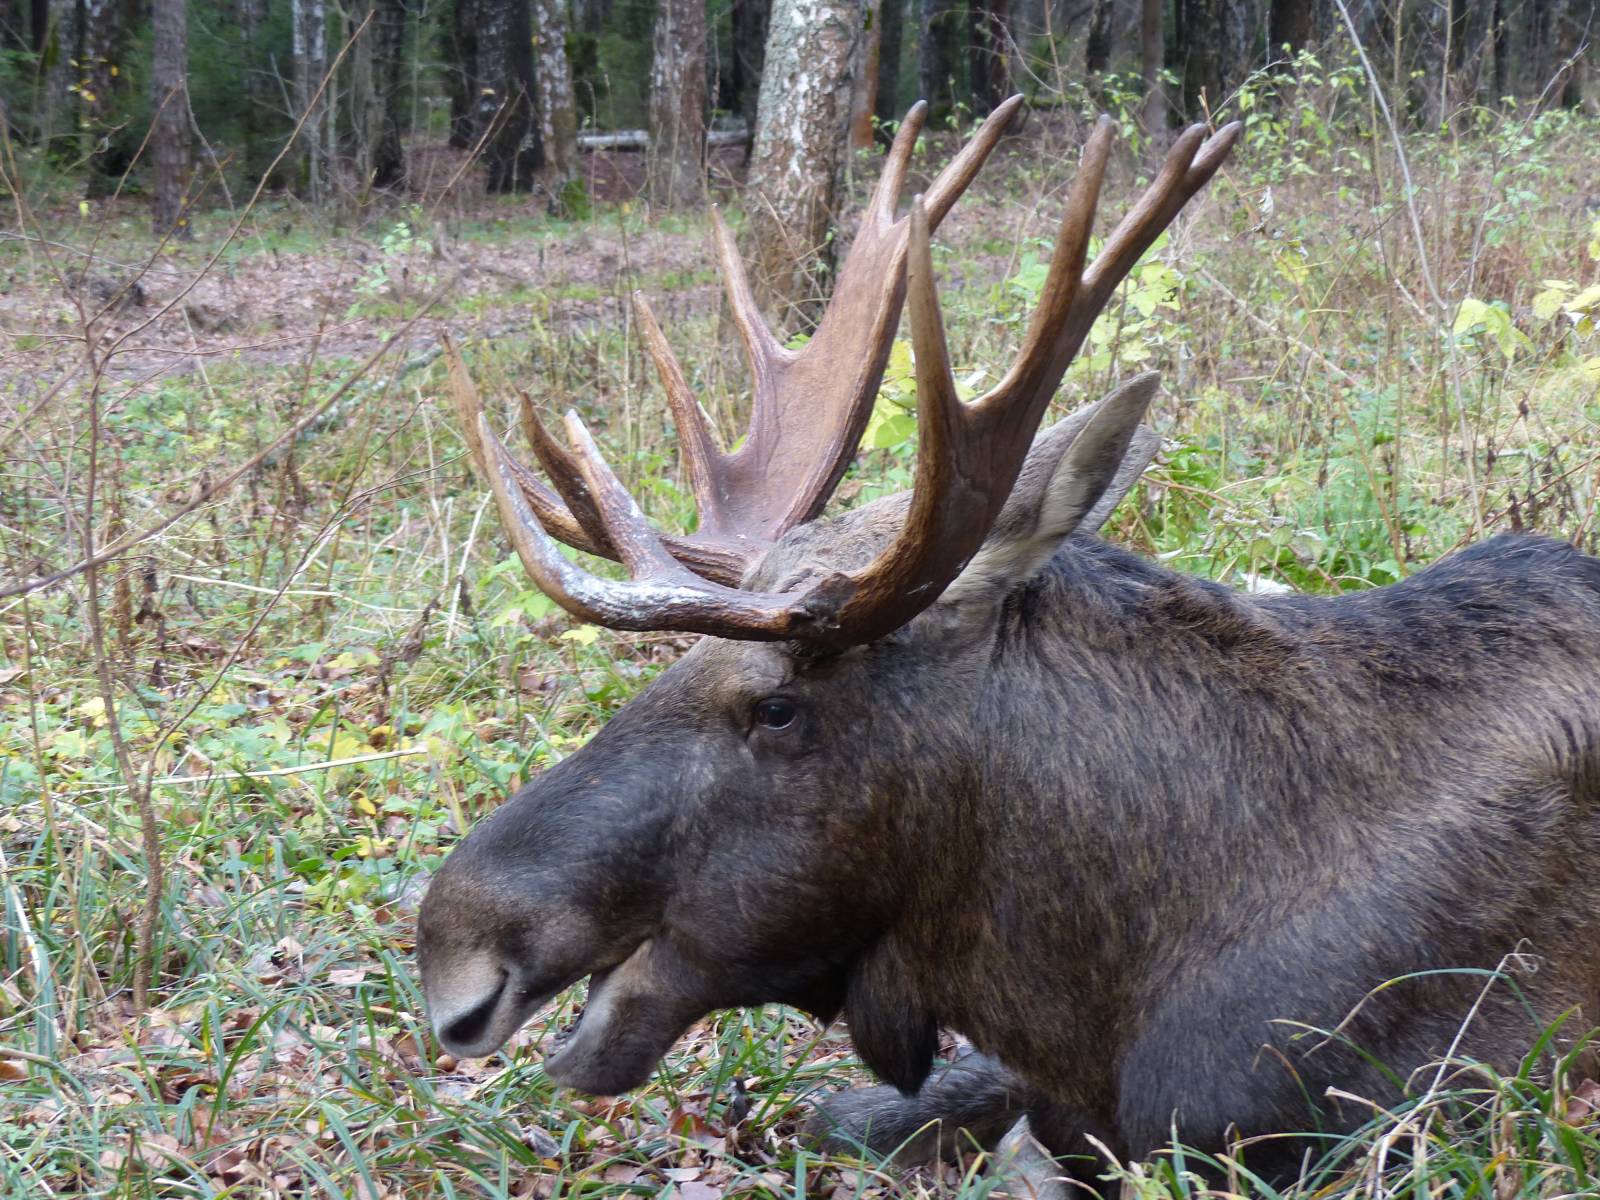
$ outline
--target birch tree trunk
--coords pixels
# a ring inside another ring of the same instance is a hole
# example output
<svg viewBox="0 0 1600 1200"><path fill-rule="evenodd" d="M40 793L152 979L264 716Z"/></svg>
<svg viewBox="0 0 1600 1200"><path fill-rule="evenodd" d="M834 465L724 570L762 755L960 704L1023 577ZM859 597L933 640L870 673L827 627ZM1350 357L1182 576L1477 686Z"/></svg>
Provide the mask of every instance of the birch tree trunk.
<svg viewBox="0 0 1600 1200"><path fill-rule="evenodd" d="M545 161L544 178L554 204L560 206L566 186L577 174L577 117L571 71L566 48L568 25L564 0L533 0L534 76L538 93L538 108Z"/></svg>
<svg viewBox="0 0 1600 1200"><path fill-rule="evenodd" d="M833 267L833 246L826 234L835 210L850 113L856 47L863 35L866 9L860 0L776 0L773 9L750 178L752 197L747 249L756 285L769 307L788 310L824 295L823 278Z"/></svg>
<svg viewBox="0 0 1600 1200"><path fill-rule="evenodd" d="M648 168L648 194L652 204L673 207L693 206L701 199L706 129L707 94L706 49L707 26L704 0L658 0L654 29L649 105L650 145Z"/></svg>
<svg viewBox="0 0 1600 1200"><path fill-rule="evenodd" d="M325 199L327 181L326 96L319 93L327 67L326 15L325 0L291 0L292 52L294 62L293 117L305 120L300 136L300 183L303 193L316 205Z"/></svg>
<svg viewBox="0 0 1600 1200"><path fill-rule="evenodd" d="M483 138L488 191L497 193L532 190L543 166L543 153L534 95L529 0L478 0L477 68L479 73L476 129Z"/></svg>
<svg viewBox="0 0 1600 1200"><path fill-rule="evenodd" d="M153 119L151 150L154 166L153 226L156 234L188 239L192 233L184 210L189 182L189 103L187 88L186 0L154 0L151 96Z"/></svg>

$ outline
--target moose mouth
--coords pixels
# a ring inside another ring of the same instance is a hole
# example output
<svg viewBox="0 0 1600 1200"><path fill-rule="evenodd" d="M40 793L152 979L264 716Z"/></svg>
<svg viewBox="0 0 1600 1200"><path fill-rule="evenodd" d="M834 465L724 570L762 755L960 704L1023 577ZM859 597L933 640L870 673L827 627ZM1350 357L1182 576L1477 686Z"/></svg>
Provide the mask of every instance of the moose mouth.
<svg viewBox="0 0 1600 1200"><path fill-rule="evenodd" d="M481 999L435 1017L435 1033L442 1047L457 1057L482 1057L499 1050L540 1008L588 975L588 996L579 1018L546 1055L544 1066L552 1082L595 1095L616 1095L643 1084L677 1038L712 1006L682 987L668 968L673 956L649 938L619 962L556 980L553 986L542 980L532 988L518 984L512 971L499 969L485 979Z"/></svg>

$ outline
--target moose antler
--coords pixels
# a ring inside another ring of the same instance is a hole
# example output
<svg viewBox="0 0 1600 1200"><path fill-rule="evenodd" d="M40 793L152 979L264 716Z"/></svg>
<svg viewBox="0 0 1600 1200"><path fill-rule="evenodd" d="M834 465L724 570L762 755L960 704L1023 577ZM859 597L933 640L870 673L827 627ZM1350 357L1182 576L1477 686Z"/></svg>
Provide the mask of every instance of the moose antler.
<svg viewBox="0 0 1600 1200"><path fill-rule="evenodd" d="M749 431L736 452L723 452L645 298L637 292L632 297L641 337L661 377L679 434L681 452L699 513L699 529L690 537L663 537L668 552L703 577L736 586L749 563L783 532L818 515L845 470L870 415L903 305L909 216L895 217L909 161L928 109L920 102L907 114L887 157L886 166L841 270L833 298L809 341L796 351L785 348L764 323L732 235L718 212L712 210L717 253L733 318L744 343L754 382ZM542 428L531 405L524 400L521 422L554 491L520 466L513 471L533 513L550 534L574 547L614 559L620 556L597 511L576 459ZM1023 101L1018 95L1001 104L932 184L924 202L934 228L974 179ZM474 439L476 403L463 372L454 387L469 440Z"/></svg>
<svg viewBox="0 0 1600 1200"><path fill-rule="evenodd" d="M974 176L1021 100L1015 97L996 112L904 218L892 216L923 109L920 104L905 121L827 312L810 344L796 353L782 348L761 320L726 226L715 220L719 253L733 311L753 366L755 397L747 442L733 454L721 452L647 304L635 297L642 333L666 387L701 516L701 532L688 539L657 534L605 463L576 413L565 417L571 451L561 448L523 403L524 423L553 492L512 459L489 425L456 354L449 352L453 388L469 444L486 472L512 543L532 577L557 603L586 620L619 629L697 632L748 640L792 640L828 650L864 643L893 630L933 603L980 547L1013 486L1049 400L1100 312L1137 260L1223 162L1240 132L1235 123L1206 140L1203 126L1191 127L1175 142L1156 178L1086 269L1087 246L1111 143L1112 123L1101 116L1083 151L1040 301L1015 364L992 392L967 405L959 401L951 373L931 267L930 233ZM855 450L881 377L902 303L908 291L917 368L919 456L913 497L904 526L895 541L859 572L836 572L787 593L759 593L734 587L748 561L786 530L817 515ZM630 581L602 580L568 561L550 535L581 548L622 560Z"/></svg>

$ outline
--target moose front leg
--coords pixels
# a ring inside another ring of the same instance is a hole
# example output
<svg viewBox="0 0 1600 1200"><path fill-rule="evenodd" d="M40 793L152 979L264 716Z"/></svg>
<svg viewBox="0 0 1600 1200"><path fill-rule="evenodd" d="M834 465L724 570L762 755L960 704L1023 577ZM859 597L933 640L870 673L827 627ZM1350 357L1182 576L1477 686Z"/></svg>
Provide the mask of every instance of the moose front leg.
<svg viewBox="0 0 1600 1200"><path fill-rule="evenodd" d="M858 1153L863 1150L906 1166L955 1157L962 1149L992 1149L1029 1109L1032 1090L996 1060L983 1054L971 1053L933 1072L916 1093L907 1094L888 1084L836 1092L821 1102L808 1121L804 1132L820 1149L835 1153Z"/></svg>

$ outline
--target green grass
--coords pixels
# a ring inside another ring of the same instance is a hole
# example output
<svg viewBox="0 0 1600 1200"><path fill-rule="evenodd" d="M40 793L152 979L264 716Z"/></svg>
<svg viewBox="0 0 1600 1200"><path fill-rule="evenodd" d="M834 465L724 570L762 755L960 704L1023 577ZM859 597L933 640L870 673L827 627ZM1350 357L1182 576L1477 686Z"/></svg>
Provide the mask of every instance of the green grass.
<svg viewBox="0 0 1600 1200"><path fill-rule="evenodd" d="M522 780L579 746L686 642L573 628L520 574L461 455L437 363L401 373L396 356L350 392L358 400L103 575L118 717L138 761L153 753L168 880L157 937L156 1009L134 1016L126 991L145 876L136 812L112 757L85 619L84 580L0 603L0 845L5 854L0 1026L0 1106L0 1195L122 1197L303 1195L432 1197L680 1194L980 1196L987 1188L975 1159L935 1172L817 1159L794 1132L812 1094L860 1079L844 1036L777 1009L718 1014L691 1032L648 1087L611 1105L556 1091L542 1075L538 1042L568 1020L578 997L567 996L507 1053L482 1066L440 1060L425 1030L411 955L416 891L457 836ZM1475 118L1450 137L1408 139L1420 248L1392 148L1346 75L1307 66L1292 80L1256 84L1247 144L1102 325L1061 396L1065 411L1137 368L1160 367L1168 385L1154 418L1168 448L1107 532L1184 570L1236 584L1268 582L1322 593L1388 584L1482 533L1514 526L1561 534L1600 551L1600 339L1578 314L1535 307L1550 278L1587 288L1600 278L1594 214L1579 202L1600 164L1600 126L1575 114ZM1583 1080L1526 1073L1510 1080L1458 1076L1334 1148L1293 1197L1592 1195L1597 1136ZM312 363L211 360L203 371L107 385L97 521L103 535L146 525L188 496L203 472L246 458L344 382L363 355L338 351ZM508 418L519 386L553 411L576 404L648 511L675 528L692 521L659 388L628 330L531 323L522 333L475 339L476 324L537 297L516 291L447 298L481 389ZM940 234L946 313L960 375L987 387L1009 362L1029 310L1077 136L1064 116L1036 124L984 177ZM86 396L70 389L33 420L0 466L0 579L34 574L76 559L86 468ZM713 417L729 436L740 428L744 366L716 316L684 316L667 330ZM702 218L651 222L633 209L624 228L680 247L676 260L637 268L654 299L710 281ZM19 329L0 396L0 434L54 372L55 342ZM489 216L456 232L492 246L617 234L615 213L585 223ZM902 420L856 463L844 490L860 500L909 480L914 428ZM233 253L316 251L327 226L285 211ZM1183 1156L1113 1170L1137 1197L1197 1195ZM588 279L553 279L541 295L588 301L614 293ZM1143 168L1122 163L1102 207L1119 212ZM1454 328L1463 299L1501 307L1518 341L1496 316ZM49 237L86 244L94 224L66 219ZM905 381L891 374L882 415L903 412ZM203 220L193 261L226 222ZM380 252L392 213L361 234ZM5 250L21 275L44 264Z"/></svg>

